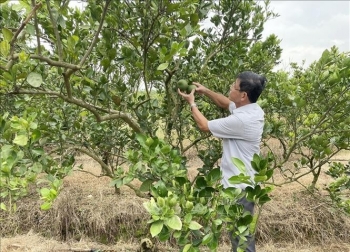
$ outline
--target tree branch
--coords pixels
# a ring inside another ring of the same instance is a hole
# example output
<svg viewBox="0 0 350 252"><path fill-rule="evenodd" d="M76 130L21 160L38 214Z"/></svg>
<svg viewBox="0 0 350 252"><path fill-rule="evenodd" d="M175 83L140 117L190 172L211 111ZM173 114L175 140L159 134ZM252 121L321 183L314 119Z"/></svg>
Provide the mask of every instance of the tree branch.
<svg viewBox="0 0 350 252"><path fill-rule="evenodd" d="M36 11L34 14L34 24L36 32L37 45L38 50L38 54L41 55L41 48L40 35L40 31L38 26L38 22L36 14ZM34 9L35 7L35 0L31 0L32 6Z"/></svg>
<svg viewBox="0 0 350 252"><path fill-rule="evenodd" d="M104 20L107 13L108 7L111 1L112 0L107 0L103 10L102 16L100 21L99 26L94 36L93 40L90 45L90 46L84 55L79 63L78 67L82 67L87 59L90 55L97 42L98 38L98 37L103 26ZM64 74L63 72L65 86L67 91L67 94L70 99L72 99L72 92L70 82L70 76L78 69L74 69L70 68ZM48 1L50 0L46 0Z"/></svg>
<svg viewBox="0 0 350 252"><path fill-rule="evenodd" d="M14 53L14 49L15 49L14 45L20 33L24 28L30 20L37 10L38 9L40 8L42 4L40 3L34 6L34 7L27 17L22 23L15 33L10 42L10 52L9 57L10 61L12 61L12 57Z"/></svg>
<svg viewBox="0 0 350 252"><path fill-rule="evenodd" d="M109 4L110 4L111 0L107 0L103 10L102 16L99 25L98 30L97 30L93 40L89 48L81 60L79 64L79 66L82 66L85 62L91 53L91 52L95 46L97 42L99 34L103 26L104 20L106 16Z"/></svg>
<svg viewBox="0 0 350 252"><path fill-rule="evenodd" d="M191 144L184 148L182 152L184 153L197 143L201 141L202 140L209 138L211 136L209 133L208 135L201 137L198 138L194 140Z"/></svg>
<svg viewBox="0 0 350 252"><path fill-rule="evenodd" d="M99 107L93 105L77 99L68 97L60 93L51 91L31 90L17 90L8 94L22 94L43 95L47 95L56 96L69 103L74 104L78 106L86 109L92 113L95 117L98 123L99 122L106 121L116 119L121 119L131 127L134 131L138 133L142 133L143 132L139 125L133 120L130 114L114 110L107 110L103 108ZM110 114L103 116L100 115L99 112L110 113Z"/></svg>
<svg viewBox="0 0 350 252"><path fill-rule="evenodd" d="M111 178L113 178L113 174L111 170L98 156L91 152L83 148L82 148L75 146L70 146L70 149L74 149L89 156L101 165L102 170L104 171L105 175Z"/></svg>
<svg viewBox="0 0 350 252"><path fill-rule="evenodd" d="M47 63L51 66L54 66L68 68L74 70L79 70L82 68L78 66L70 63L65 62L61 62L53 60L49 58L40 55L33 54L28 56L32 59L37 59L43 61ZM8 65L4 66L0 65L0 68L6 71L10 71L9 70L13 65L15 60L18 59L19 55L20 54L14 54L11 59L7 64Z"/></svg>
<svg viewBox="0 0 350 252"><path fill-rule="evenodd" d="M67 68L74 70L78 70L82 68L81 67L70 63L57 61L51 59L40 55L30 55L30 58L35 59L37 59L45 62L52 66L62 67ZM18 57L18 55L15 56Z"/></svg>
<svg viewBox="0 0 350 252"><path fill-rule="evenodd" d="M117 113L118 114L112 114L100 117L100 122L105 121L106 121L114 119L121 119L125 122L137 133L142 133L143 131L136 122L133 121L130 114L120 112L119 110Z"/></svg>

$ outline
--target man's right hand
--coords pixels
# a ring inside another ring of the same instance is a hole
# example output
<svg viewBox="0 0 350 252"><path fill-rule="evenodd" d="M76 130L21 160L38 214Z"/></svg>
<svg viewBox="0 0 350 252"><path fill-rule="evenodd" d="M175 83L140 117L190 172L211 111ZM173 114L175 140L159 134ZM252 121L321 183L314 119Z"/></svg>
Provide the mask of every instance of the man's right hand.
<svg viewBox="0 0 350 252"><path fill-rule="evenodd" d="M196 93L207 96L209 98L218 106L225 109L229 109L230 102L229 98L219 93L217 93L213 91L208 88L197 82L192 82L192 84L196 86L196 90L195 88Z"/></svg>

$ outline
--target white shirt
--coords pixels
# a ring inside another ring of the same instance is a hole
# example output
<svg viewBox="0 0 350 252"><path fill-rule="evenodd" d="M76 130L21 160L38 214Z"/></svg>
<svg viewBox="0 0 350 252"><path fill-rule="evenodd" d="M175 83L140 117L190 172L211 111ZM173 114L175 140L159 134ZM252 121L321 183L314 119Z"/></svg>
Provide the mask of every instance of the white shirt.
<svg viewBox="0 0 350 252"><path fill-rule="evenodd" d="M251 161L255 153L260 154L260 143L264 125L264 113L260 106L256 103L253 103L236 108L235 104L232 101L229 106L230 116L223 118L209 121L208 124L209 129L214 137L222 138L223 144L223 153L221 161L221 169L223 177L222 183L225 188L230 187L235 187L243 189L248 185L246 184L238 184L234 185L229 183L228 179L235 175L239 175L241 173L237 167L233 164L232 159L234 156L244 162L246 169L246 173L253 178L256 171L251 166Z"/></svg>

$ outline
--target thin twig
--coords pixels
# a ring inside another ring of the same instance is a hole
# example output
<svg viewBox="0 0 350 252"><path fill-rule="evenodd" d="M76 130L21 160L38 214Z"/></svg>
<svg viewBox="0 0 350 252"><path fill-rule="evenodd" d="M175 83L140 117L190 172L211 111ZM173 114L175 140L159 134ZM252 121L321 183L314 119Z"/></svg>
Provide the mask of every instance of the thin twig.
<svg viewBox="0 0 350 252"><path fill-rule="evenodd" d="M93 40L90 45L90 46L85 54L81 60L79 64L79 66L82 66L85 62L91 53L91 52L95 46L97 42L99 34L103 26L104 20L106 16L109 4L110 4L111 0L107 0L103 10L102 16L100 21L99 26L97 30Z"/></svg>
<svg viewBox="0 0 350 252"><path fill-rule="evenodd" d="M54 32L56 39L57 51L59 59L59 61L63 61L63 54L61 41L57 25L57 19L56 21L52 13L52 11L50 5L50 0L46 0L46 3L50 18L51 21L53 26Z"/></svg>
<svg viewBox="0 0 350 252"><path fill-rule="evenodd" d="M40 35L40 31L38 26L38 22L36 12L34 14L34 24L36 32L37 45L38 50L38 54L41 55L41 48ZM35 0L31 0L32 5L33 9L35 6Z"/></svg>
<svg viewBox="0 0 350 252"><path fill-rule="evenodd" d="M74 98L70 98L60 93L51 91L28 90L17 90L8 94L22 94L43 95L47 95L56 96L69 103L74 104L78 106L86 109L92 113L95 117L97 122L107 121L110 120L117 119L121 119L129 125L135 132L142 133L143 131L139 125L133 120L131 115L120 111L112 110L109 111L101 107L96 106ZM108 115L102 116L100 115L99 112L109 113L113 113Z"/></svg>
<svg viewBox="0 0 350 252"><path fill-rule="evenodd" d="M20 33L28 23L37 10L38 9L40 8L42 4L40 3L38 3L32 10L27 17L22 23L18 29L15 33L10 42L10 52L9 59L12 60L12 57L14 53L15 47L14 45Z"/></svg>

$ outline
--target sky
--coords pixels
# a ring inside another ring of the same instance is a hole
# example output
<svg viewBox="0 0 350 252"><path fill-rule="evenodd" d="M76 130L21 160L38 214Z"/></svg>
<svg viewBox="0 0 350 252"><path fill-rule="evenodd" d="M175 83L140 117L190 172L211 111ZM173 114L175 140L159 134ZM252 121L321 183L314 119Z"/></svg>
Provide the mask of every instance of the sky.
<svg viewBox="0 0 350 252"><path fill-rule="evenodd" d="M329 49L334 45L338 47L341 52L350 52L350 1L280 1L272 0L269 8L281 16L274 19L268 20L264 27L263 38L273 33L281 40L280 46L283 50L282 55L282 62L276 69L288 70L289 63L294 62L301 64L305 59L305 68L314 61L319 59L325 49Z"/></svg>

